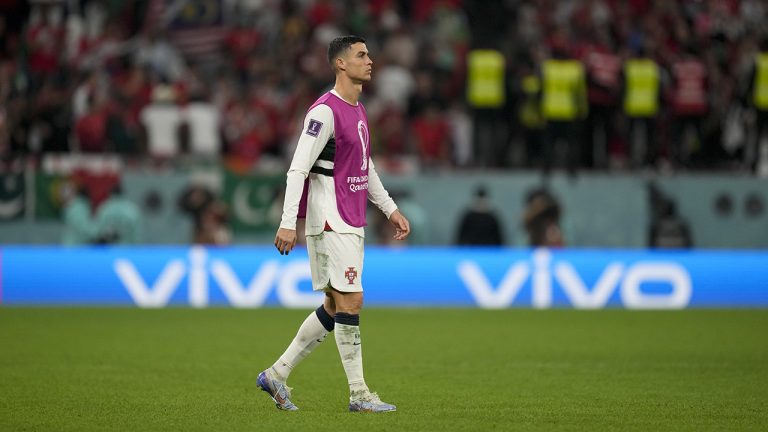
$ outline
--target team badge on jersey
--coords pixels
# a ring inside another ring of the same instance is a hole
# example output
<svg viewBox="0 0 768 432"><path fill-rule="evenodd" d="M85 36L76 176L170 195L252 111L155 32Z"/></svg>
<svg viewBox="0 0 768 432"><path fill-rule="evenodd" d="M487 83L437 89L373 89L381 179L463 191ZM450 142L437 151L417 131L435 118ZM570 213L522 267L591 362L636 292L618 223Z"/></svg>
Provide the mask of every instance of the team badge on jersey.
<svg viewBox="0 0 768 432"><path fill-rule="evenodd" d="M322 123L316 120L312 119L311 118L307 127L306 134L315 137L317 137L323 125Z"/></svg>
<svg viewBox="0 0 768 432"><path fill-rule="evenodd" d="M344 274L344 275L347 279L349 285L353 285L356 278L357 278L358 274L354 267L348 267L348 269Z"/></svg>

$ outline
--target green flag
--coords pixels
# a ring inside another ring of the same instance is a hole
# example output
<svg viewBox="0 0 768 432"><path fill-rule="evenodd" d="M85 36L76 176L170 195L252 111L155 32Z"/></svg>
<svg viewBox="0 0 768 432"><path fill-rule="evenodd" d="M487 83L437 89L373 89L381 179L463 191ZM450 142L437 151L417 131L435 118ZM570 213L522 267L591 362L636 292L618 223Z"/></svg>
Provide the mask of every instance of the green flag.
<svg viewBox="0 0 768 432"><path fill-rule="evenodd" d="M19 172L9 172L4 174L0 174L0 222L19 218L24 214L25 206L25 186L23 173Z"/></svg>
<svg viewBox="0 0 768 432"><path fill-rule="evenodd" d="M225 170L224 193L223 198L230 208L231 225L234 232L262 232L275 230L279 224L281 219L285 182L285 174L273 175L256 174L241 175Z"/></svg>
<svg viewBox="0 0 768 432"><path fill-rule="evenodd" d="M50 174L39 172L36 174L35 189L35 218L44 219L56 219L61 218L63 206L65 205L67 198L72 194L73 186L70 175L60 174Z"/></svg>

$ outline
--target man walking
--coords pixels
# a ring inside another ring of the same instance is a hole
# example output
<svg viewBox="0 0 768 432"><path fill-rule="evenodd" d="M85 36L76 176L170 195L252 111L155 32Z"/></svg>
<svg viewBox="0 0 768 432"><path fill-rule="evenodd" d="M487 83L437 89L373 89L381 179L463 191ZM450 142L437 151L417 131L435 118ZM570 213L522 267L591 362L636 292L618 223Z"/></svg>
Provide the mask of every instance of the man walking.
<svg viewBox="0 0 768 432"><path fill-rule="evenodd" d="M363 83L371 81L372 63L364 39L356 36L345 36L334 39L329 45L328 58L336 76L334 89L321 96L310 108L305 118L302 132L288 173L282 220L275 238L275 245L281 254L288 254L296 244L296 217L306 217L306 238L314 290L325 292L324 304L306 318L288 348L272 366L259 374L257 385L270 395L280 410L298 410L291 400L286 381L292 370L323 341L329 332L335 330L335 338L350 389L349 411L382 412L395 410L395 406L381 401L377 395L369 390L363 377L362 352L359 322L363 299L362 277L363 263L363 243L367 199L373 202L385 215L395 228L394 239L403 240L410 234L409 222L400 212L379 179L370 156L370 139L366 112L359 100Z"/></svg>

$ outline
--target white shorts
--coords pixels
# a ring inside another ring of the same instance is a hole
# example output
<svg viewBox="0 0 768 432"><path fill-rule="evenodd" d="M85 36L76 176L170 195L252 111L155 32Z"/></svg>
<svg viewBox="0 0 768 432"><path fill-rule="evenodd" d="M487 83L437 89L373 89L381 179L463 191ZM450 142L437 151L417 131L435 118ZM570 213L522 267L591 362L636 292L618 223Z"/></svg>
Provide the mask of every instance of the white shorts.
<svg viewBox="0 0 768 432"><path fill-rule="evenodd" d="M306 241L309 257L314 291L326 291L331 288L343 292L359 292L363 291L361 280L363 271L364 243L364 238L355 234L338 233L331 231L326 231L318 235L306 235Z"/></svg>

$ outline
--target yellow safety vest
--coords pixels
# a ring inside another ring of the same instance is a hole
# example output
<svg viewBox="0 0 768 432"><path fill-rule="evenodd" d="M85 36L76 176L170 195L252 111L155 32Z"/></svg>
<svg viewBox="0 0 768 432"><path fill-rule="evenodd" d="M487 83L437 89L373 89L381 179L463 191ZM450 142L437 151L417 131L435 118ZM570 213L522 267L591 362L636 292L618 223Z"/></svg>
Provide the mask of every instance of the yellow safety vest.
<svg viewBox="0 0 768 432"><path fill-rule="evenodd" d="M541 84L538 76L531 74L522 78L522 88L524 96L518 112L520 123L528 129L540 129L544 124L538 95L541 89Z"/></svg>
<svg viewBox="0 0 768 432"><path fill-rule="evenodd" d="M757 55L756 66L756 70L753 95L754 106L762 111L768 110L768 52L762 52Z"/></svg>
<svg viewBox="0 0 768 432"><path fill-rule="evenodd" d="M479 108L499 108L503 106L505 102L505 62L504 57L499 51L493 50L472 50L468 56L468 88L467 93L468 101L472 107Z"/></svg>
<svg viewBox="0 0 768 432"><path fill-rule="evenodd" d="M648 59L629 59L624 66L626 79L626 91L624 99L624 110L627 115L631 117L652 117L656 115L659 109L659 82L660 82L658 65L652 60Z"/></svg>
<svg viewBox="0 0 768 432"><path fill-rule="evenodd" d="M582 115L586 114L586 86L584 68L577 60L561 60L551 59L545 61L542 67L543 84L542 111L544 118L548 120L571 121Z"/></svg>

